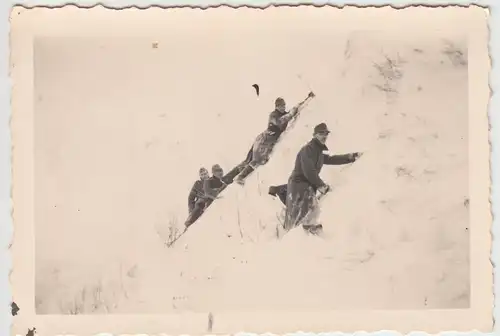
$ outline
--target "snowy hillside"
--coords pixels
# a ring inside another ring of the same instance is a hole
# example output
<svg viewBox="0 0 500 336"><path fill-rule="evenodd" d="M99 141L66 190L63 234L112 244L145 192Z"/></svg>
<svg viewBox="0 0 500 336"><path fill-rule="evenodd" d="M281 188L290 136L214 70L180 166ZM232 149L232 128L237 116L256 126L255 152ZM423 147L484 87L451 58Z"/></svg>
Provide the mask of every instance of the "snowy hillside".
<svg viewBox="0 0 500 336"><path fill-rule="evenodd" d="M304 50L274 74L280 78L267 81L258 103L243 89L222 106L220 124L236 124L241 116L222 113L234 107L256 112L246 125L230 134L241 133L230 148L223 146L228 137L224 128L206 131L201 142L190 142L189 125L161 125L152 119L132 119L126 129L132 134L130 159L134 181L108 173L126 198L119 193L110 201L130 210L130 215L109 211L108 217L95 224L95 252L80 252L78 243L60 242L68 245L68 256L39 253L37 267L37 310L41 313L152 313L279 309L300 310L397 308L460 308L469 306L468 163L468 125L466 45L462 40L447 41L440 34L404 40L369 32L358 32L332 39L338 48L309 43L320 50L309 55ZM265 119L275 96L284 95L289 106L305 97L310 87L318 95L302 113L294 129L276 147L271 161L247 179L245 187L232 184L204 215L171 249L163 245L169 234L181 228L186 215L186 197L201 161L209 165L217 160L227 170L244 157L253 139L265 126ZM327 123L332 132L327 144L331 153L366 152L358 162L347 166L324 166L321 175L334 189L322 204L321 217L325 232L325 238L307 236L300 230L292 231L281 241L274 235L282 204L267 194L269 186L287 183L297 151L311 138L313 126L321 122ZM200 108L231 98L206 93L195 99L179 98L178 106ZM108 241L124 238L111 253L99 255ZM159 140L170 128L177 138L177 143L162 144ZM146 129L156 132L147 150L142 147ZM118 225L106 233L99 232L109 222ZM74 239L83 228L67 228ZM213 144L206 139L210 131L216 135ZM287 53L300 48L291 42ZM203 116L197 123L209 122L210 116ZM314 70L305 71L310 63L315 63Z"/></svg>
<svg viewBox="0 0 500 336"><path fill-rule="evenodd" d="M244 189L234 184L184 238L176 248L182 251L174 268L192 280L185 293L186 301L201 310L257 309L263 307L274 309L322 309L346 307L397 308L425 308L467 307L469 298L468 281L467 138L467 104L455 97L467 95L467 67L451 61L440 49L446 47L438 42L432 45L402 46L395 50L385 50L385 55L394 61L392 69L382 53L374 53L364 58L353 51L345 63L346 74L343 78L344 109L338 108L336 95L322 96L304 112L293 133L283 140L271 161L248 180ZM296 151L311 137L311 126L322 121L332 125L333 133L329 143L332 152L366 151L366 156L350 167L324 167L322 177L334 186L334 192L322 203L322 218L327 238L308 237L298 230L278 242L273 235L281 205L266 194L268 185L286 183ZM395 79L386 82L393 87L392 97L371 84L384 81L377 66ZM357 68L358 72L347 72L350 67Z"/></svg>

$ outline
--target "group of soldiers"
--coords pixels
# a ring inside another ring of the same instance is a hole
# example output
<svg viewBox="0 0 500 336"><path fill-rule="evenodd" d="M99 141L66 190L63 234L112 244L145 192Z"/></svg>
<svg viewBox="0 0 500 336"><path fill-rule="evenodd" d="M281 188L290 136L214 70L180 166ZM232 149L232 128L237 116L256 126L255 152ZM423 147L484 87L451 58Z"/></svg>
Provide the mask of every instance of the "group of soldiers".
<svg viewBox="0 0 500 336"><path fill-rule="evenodd" d="M319 209L316 193L326 194L331 188L318 176L323 165L340 165L354 162L360 157L362 153L353 153L329 156L322 152L328 150L325 144L330 132L324 122L314 127L312 140L302 147L297 155L293 170L286 184L269 187L269 195L278 196L286 208L285 218L283 226L286 231L301 224L310 231L319 226L313 219ZM199 171L199 180L195 181L188 196L188 205L189 215L185 223L186 229L194 223L228 185L234 182L243 185L246 178L259 167L267 163L274 147L292 119L297 116L308 100L316 97L311 91L306 98L295 106L288 112L286 112L286 101L280 97L275 100L275 108L269 117L267 129L257 136L245 159L225 175L219 164L213 165L211 170L212 176L210 176L208 170L202 166Z"/></svg>

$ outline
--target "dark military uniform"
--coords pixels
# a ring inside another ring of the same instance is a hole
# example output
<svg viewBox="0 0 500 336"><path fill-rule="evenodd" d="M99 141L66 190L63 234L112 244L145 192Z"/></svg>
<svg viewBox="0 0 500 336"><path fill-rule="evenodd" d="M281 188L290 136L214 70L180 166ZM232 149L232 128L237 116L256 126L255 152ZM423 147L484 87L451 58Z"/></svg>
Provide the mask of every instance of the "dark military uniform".
<svg viewBox="0 0 500 336"><path fill-rule="evenodd" d="M257 136L249 152L245 161L239 165L240 172L236 178L237 183L243 184L244 179L252 173L258 166L265 165L268 161L272 152L282 133L286 130L291 119L296 116L300 108L305 104L307 100L314 97L314 93L310 92L307 98L291 109L290 112L280 112L280 108L285 109L286 105L284 99L280 97L277 98L275 102L275 109L269 116L267 129Z"/></svg>
<svg viewBox="0 0 500 336"><path fill-rule="evenodd" d="M265 165L268 161L273 150L281 135L286 129L296 110L292 112L281 112L276 109L269 115L268 126L266 130L257 136L245 160L238 167L240 173L237 178L240 180L244 179L255 170L258 166Z"/></svg>
<svg viewBox="0 0 500 336"><path fill-rule="evenodd" d="M188 212L192 212L195 206L197 200L201 199L203 196L203 182L200 178L200 180L195 181L192 187L188 196Z"/></svg>
<svg viewBox="0 0 500 336"><path fill-rule="evenodd" d="M312 211L315 210L316 191L325 184L319 176L321 170L323 165L342 165L356 161L356 155L347 154L330 156L322 153L329 149L315 138L303 146L297 155L293 171L288 181L287 189L286 212L284 227L288 230L300 224L301 220Z"/></svg>
<svg viewBox="0 0 500 336"><path fill-rule="evenodd" d="M204 181L203 188L205 195L207 195L208 200L207 201L207 207L215 200L219 193L225 189L230 182L227 179L225 175L221 180L217 177L213 176L208 179Z"/></svg>
<svg viewBox="0 0 500 336"><path fill-rule="evenodd" d="M286 130L291 117L286 118L282 118L289 113L285 112L283 113L277 110L270 113L267 129L256 138L252 147L252 157L249 163L255 169L257 166L266 164L274 147L282 133Z"/></svg>
<svg viewBox="0 0 500 336"><path fill-rule="evenodd" d="M190 215L184 225L189 226L195 222L213 202L220 192L222 192L227 186L233 182L233 178L235 173L232 171L220 179L215 176L213 176L203 181L200 180L195 182L194 189L195 185L201 192L200 193L202 196L198 198L194 204L192 212L190 209Z"/></svg>
<svg viewBox="0 0 500 336"><path fill-rule="evenodd" d="M193 185L188 197L188 204L189 214L188 218L185 223L186 226L190 226L193 223L200 217L204 210L206 206L207 199L204 192L204 183L201 179L196 181Z"/></svg>

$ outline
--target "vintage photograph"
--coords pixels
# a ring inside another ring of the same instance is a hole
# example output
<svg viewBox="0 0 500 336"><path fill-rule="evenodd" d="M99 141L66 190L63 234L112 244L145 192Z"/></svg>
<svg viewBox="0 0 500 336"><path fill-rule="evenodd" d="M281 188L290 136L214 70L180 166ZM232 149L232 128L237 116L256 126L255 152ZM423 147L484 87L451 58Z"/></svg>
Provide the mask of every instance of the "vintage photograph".
<svg viewBox="0 0 500 336"><path fill-rule="evenodd" d="M38 9L39 24L32 15L30 30L58 17L65 22L75 19L66 32L50 29L31 35L31 110L29 131L13 132L20 142L29 140L30 156L30 224L32 232L33 308L35 315L121 315L202 314L209 317L204 331L213 332L220 314L259 312L393 311L468 310L474 308L472 272L488 280L492 269L478 269L474 262L472 231L486 240L479 265L489 261L489 194L487 122L488 70L486 20L485 10L472 7L385 9L316 7L302 6L265 9L160 9L149 11L130 12L129 31L124 31L126 14L100 8L85 10L65 8L67 16ZM486 93L474 106L470 89L474 85ZM14 222L18 213L25 211L14 201ZM17 199L29 197L18 188ZM25 121L13 120L19 131ZM29 176L26 168L17 177ZM486 301L481 311L491 309Z"/></svg>

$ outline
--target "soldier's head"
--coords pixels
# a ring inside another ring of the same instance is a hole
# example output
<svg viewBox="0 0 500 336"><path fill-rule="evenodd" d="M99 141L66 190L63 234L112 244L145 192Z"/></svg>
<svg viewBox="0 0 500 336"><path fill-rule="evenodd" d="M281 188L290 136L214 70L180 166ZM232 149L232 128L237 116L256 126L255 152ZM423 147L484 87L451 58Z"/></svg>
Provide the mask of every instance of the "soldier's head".
<svg viewBox="0 0 500 336"><path fill-rule="evenodd" d="M201 180L205 180L209 178L209 173L207 169L203 167L202 166L199 170L199 176Z"/></svg>
<svg viewBox="0 0 500 336"><path fill-rule="evenodd" d="M320 123L314 127L314 130L313 135L320 143L325 144L327 140L328 136L330 132L328 129L326 124L324 123Z"/></svg>
<svg viewBox="0 0 500 336"><path fill-rule="evenodd" d="M212 166L212 172L213 176L214 176L220 179L221 178L223 177L223 170L219 164L216 164Z"/></svg>
<svg viewBox="0 0 500 336"><path fill-rule="evenodd" d="M281 97L278 97L275 101L275 109L279 111L280 112L284 113L286 110L286 104L285 100Z"/></svg>

